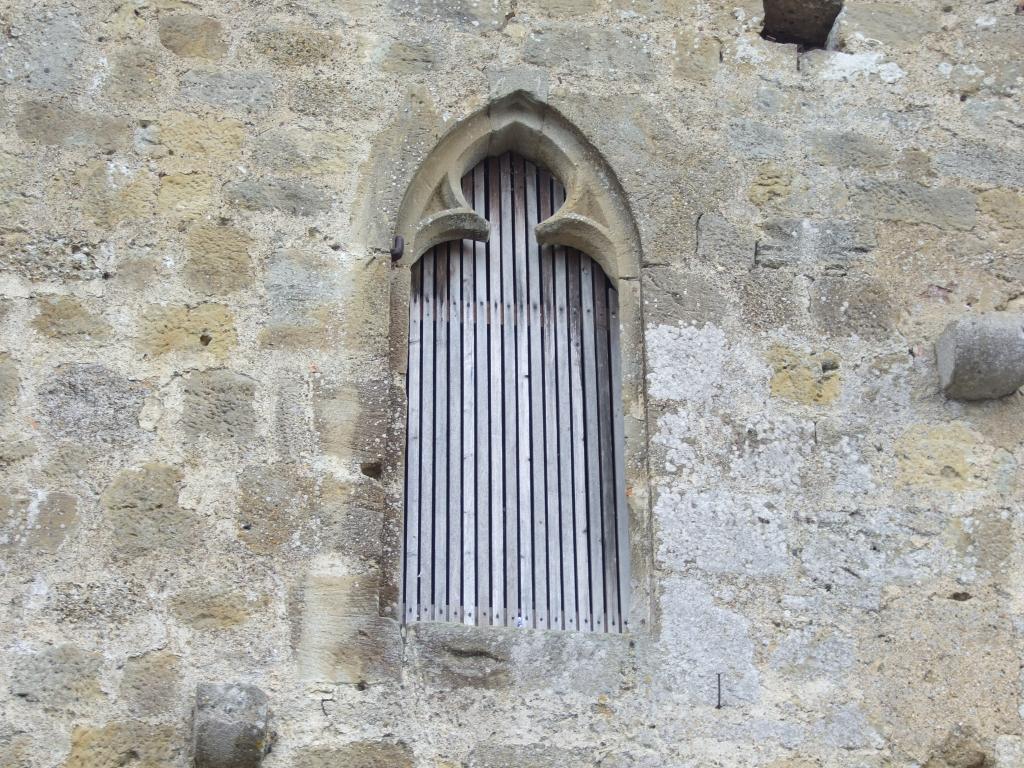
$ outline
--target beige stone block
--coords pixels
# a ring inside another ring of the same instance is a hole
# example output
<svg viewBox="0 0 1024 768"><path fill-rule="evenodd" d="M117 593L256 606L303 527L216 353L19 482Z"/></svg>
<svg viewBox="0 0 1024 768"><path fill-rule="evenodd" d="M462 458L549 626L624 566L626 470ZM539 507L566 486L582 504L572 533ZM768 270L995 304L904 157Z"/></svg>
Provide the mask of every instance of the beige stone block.
<svg viewBox="0 0 1024 768"><path fill-rule="evenodd" d="M0 352L0 413L4 413L8 409L15 404L20 387L20 377L17 364L8 354Z"/></svg>
<svg viewBox="0 0 1024 768"><path fill-rule="evenodd" d="M677 31L673 40L673 60L674 74L678 79L696 82L706 82L712 79L717 72L720 65L721 53L721 44L717 39L708 36L696 35L689 31Z"/></svg>
<svg viewBox="0 0 1024 768"><path fill-rule="evenodd" d="M161 180L157 201L157 208L160 213L170 216L193 218L209 213L212 209L215 181L211 176L199 173L165 175Z"/></svg>
<svg viewBox="0 0 1024 768"><path fill-rule="evenodd" d="M828 405L838 398L841 388L841 376L839 370L839 360L837 356L829 352L807 354L779 345L774 345L768 353L768 362L773 371L770 383L771 395L805 405Z"/></svg>
<svg viewBox="0 0 1024 768"><path fill-rule="evenodd" d="M119 695L129 711L138 716L147 717L156 716L181 710L181 661L179 656L165 651L153 651L142 655L130 657L126 660L119 688Z"/></svg>
<svg viewBox="0 0 1024 768"><path fill-rule="evenodd" d="M10 693L32 704L40 704L53 709L77 711L84 707L95 706L103 695L99 678L102 665L102 654L84 650L73 645L66 644L46 648L41 651L15 655L8 671Z"/></svg>
<svg viewBox="0 0 1024 768"><path fill-rule="evenodd" d="M793 178L792 172L771 163L763 164L751 184L748 193L749 200L757 206L771 206L790 194Z"/></svg>
<svg viewBox="0 0 1024 768"><path fill-rule="evenodd" d="M137 344L141 351L148 356L157 356L174 352L207 353L219 357L225 356L236 343L236 333L232 314L226 306L213 303L205 303L194 307L151 305L145 309L139 322Z"/></svg>
<svg viewBox="0 0 1024 768"><path fill-rule="evenodd" d="M142 466L125 470L104 490L100 498L111 546L117 558L135 558L161 551L181 553L188 551L195 532L195 516L178 506L178 491L182 476L176 468L161 463L151 463Z"/></svg>
<svg viewBox="0 0 1024 768"><path fill-rule="evenodd" d="M882 281L869 277L851 275L841 276L827 276L816 279L811 289L810 304L811 317L821 332L830 336L857 336L864 339L882 339L892 333L899 316L899 310L889 290Z"/></svg>
<svg viewBox="0 0 1024 768"><path fill-rule="evenodd" d="M238 159L245 136L245 125L237 119L194 115L181 112L169 112L159 119L161 143L172 153L176 162L202 167L209 163L232 162Z"/></svg>
<svg viewBox="0 0 1024 768"><path fill-rule="evenodd" d="M247 234L232 226L204 223L193 227L189 232L185 241L188 258L183 270L185 281L193 291L210 295L221 295L250 287L254 282L253 267L250 251L253 241Z"/></svg>
<svg viewBox="0 0 1024 768"><path fill-rule="evenodd" d="M128 168L122 165L103 161L92 161L75 173L72 179L73 189L71 193L86 217L99 226L113 226L126 221L130 222L147 217L152 213L158 181L155 175L143 170ZM51 190L51 197L61 200L67 199L68 191L63 182Z"/></svg>
<svg viewBox="0 0 1024 768"><path fill-rule="evenodd" d="M59 339L89 338L104 339L109 335L110 327L105 320L86 309L77 298L70 296L42 297L38 303L38 313L31 323L36 330L49 337Z"/></svg>
<svg viewBox="0 0 1024 768"><path fill-rule="evenodd" d="M160 96L161 66L156 51L139 46L120 46L111 58L110 73L105 86L106 93L116 99L128 101L142 101L155 100Z"/></svg>
<svg viewBox="0 0 1024 768"><path fill-rule="evenodd" d="M383 741L357 741L334 747L314 747L298 751L293 764L294 768L336 768L340 766L350 766L354 768L411 768L415 765L413 753L409 746L401 742L395 742Z"/></svg>
<svg viewBox="0 0 1024 768"><path fill-rule="evenodd" d="M317 63L329 57L331 53L338 45L338 41L328 34L304 26L285 26L283 27L265 27L248 35L247 39L254 49L275 64L288 67L309 65Z"/></svg>
<svg viewBox="0 0 1024 768"><path fill-rule="evenodd" d="M240 592L208 592L200 590L185 590L175 595L170 602L171 613L182 623L194 629L204 631L230 629L241 625L250 620L254 611L264 608L267 603L266 597L253 599Z"/></svg>
<svg viewBox="0 0 1024 768"><path fill-rule="evenodd" d="M1024 230L1024 195L1012 189L998 188L982 192L978 197L980 211L995 220L1001 227L1012 230Z"/></svg>
<svg viewBox="0 0 1024 768"><path fill-rule="evenodd" d="M190 374L184 385L184 407L181 424L188 435L243 440L252 438L255 432L256 420L253 404L256 382L247 376L223 369L216 369Z"/></svg>
<svg viewBox="0 0 1024 768"><path fill-rule="evenodd" d="M29 552L56 553L68 536L77 529L78 521L77 498L65 493L36 492L25 496L11 496L0 490L0 547L12 550L20 549Z"/></svg>
<svg viewBox="0 0 1024 768"><path fill-rule="evenodd" d="M220 22L215 19L197 14L175 14L161 16L159 24L159 38L162 45L179 56L216 60L222 58L227 51L227 46L224 41L224 30Z"/></svg>
<svg viewBox="0 0 1024 768"><path fill-rule="evenodd" d="M997 457L981 436L961 423L938 425L914 425L904 432L896 442L895 447L899 482L906 486L914 486L956 492L983 487L991 477Z"/></svg>
<svg viewBox="0 0 1024 768"><path fill-rule="evenodd" d="M134 768L167 768L172 765L177 765L183 742L172 725L155 725L133 720L109 723L103 726L87 725L77 725L72 732L70 753L62 768L122 768L130 764Z"/></svg>

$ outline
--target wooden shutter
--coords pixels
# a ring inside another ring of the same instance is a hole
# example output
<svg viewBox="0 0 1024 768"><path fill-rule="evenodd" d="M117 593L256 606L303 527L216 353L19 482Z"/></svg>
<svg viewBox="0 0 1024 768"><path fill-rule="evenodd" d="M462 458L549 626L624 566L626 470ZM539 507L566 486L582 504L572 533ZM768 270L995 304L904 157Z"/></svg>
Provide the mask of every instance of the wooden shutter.
<svg viewBox="0 0 1024 768"><path fill-rule="evenodd" d="M410 311L403 600L403 621L443 621L572 630L621 632L628 627L629 571L625 499L617 290L594 260L573 248L537 245L533 229L565 201L565 188L547 171L510 153L484 160L461 180L467 201L490 222L490 242L449 242L434 247L413 266Z"/></svg>

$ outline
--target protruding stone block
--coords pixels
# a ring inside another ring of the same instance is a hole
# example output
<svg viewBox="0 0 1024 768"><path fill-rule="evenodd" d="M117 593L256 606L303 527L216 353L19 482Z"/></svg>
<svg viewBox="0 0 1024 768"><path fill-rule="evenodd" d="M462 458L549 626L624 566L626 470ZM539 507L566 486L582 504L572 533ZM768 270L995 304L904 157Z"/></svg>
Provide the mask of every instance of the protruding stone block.
<svg viewBox="0 0 1024 768"><path fill-rule="evenodd" d="M1024 385L1024 314L995 313L961 318L948 325L936 343L937 363L942 391L949 398L968 400L994 399L1012 394Z"/></svg>
<svg viewBox="0 0 1024 768"><path fill-rule="evenodd" d="M197 688L193 727L194 749L194 764L196 768L258 768L273 743L274 734L270 727L271 712L268 703L268 697L259 688L250 685L225 683L211 684L199 684Z"/></svg>

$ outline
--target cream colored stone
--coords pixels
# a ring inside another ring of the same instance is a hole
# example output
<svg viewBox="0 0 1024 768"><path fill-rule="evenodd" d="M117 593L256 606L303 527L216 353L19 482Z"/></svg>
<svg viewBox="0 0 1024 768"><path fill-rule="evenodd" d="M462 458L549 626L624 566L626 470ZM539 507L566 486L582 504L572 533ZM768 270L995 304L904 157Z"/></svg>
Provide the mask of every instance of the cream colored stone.
<svg viewBox="0 0 1024 768"><path fill-rule="evenodd" d="M841 378L838 359L834 354L826 352L821 354L812 353L808 355L776 344L769 352L768 361L773 370L770 386L771 395L798 403L808 405L826 405L835 401L840 394Z"/></svg>
<svg viewBox="0 0 1024 768"><path fill-rule="evenodd" d="M196 115L180 112L170 112L161 117L159 121L161 142L173 156L175 162L190 165L197 169L206 168L210 163L233 162L238 159L246 133L243 123L235 119Z"/></svg>
<svg viewBox="0 0 1024 768"><path fill-rule="evenodd" d="M194 218L210 213L212 208L215 183L211 176L199 173L165 175L161 180L157 201L157 209L162 214L175 217Z"/></svg>
<svg viewBox="0 0 1024 768"><path fill-rule="evenodd" d="M152 305L145 309L139 322L137 343L141 351L148 356L157 356L175 352L208 353L217 357L224 357L236 343L236 334L233 318L229 309L223 305L210 303L193 307Z"/></svg>
<svg viewBox="0 0 1024 768"><path fill-rule="evenodd" d="M32 324L39 332L56 339L104 339L110 334L110 325L101 317L86 309L78 299L70 296L57 296L53 297L43 297L39 302L39 310Z"/></svg>
<svg viewBox="0 0 1024 768"><path fill-rule="evenodd" d="M220 295L244 289L252 285L254 278L250 250L254 242L249 236L234 226L203 223L193 227L188 233L185 243L189 256L183 271L186 282L192 290L205 295Z"/></svg>

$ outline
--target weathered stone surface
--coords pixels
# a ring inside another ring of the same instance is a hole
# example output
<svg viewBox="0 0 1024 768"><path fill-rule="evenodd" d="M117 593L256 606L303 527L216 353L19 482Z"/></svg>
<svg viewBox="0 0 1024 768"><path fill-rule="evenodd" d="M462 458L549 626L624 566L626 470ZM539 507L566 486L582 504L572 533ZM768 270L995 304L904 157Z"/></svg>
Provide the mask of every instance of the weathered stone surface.
<svg viewBox="0 0 1024 768"><path fill-rule="evenodd" d="M75 110L61 102L26 101L15 119L15 128L19 137L26 141L72 148L78 147L95 148L108 154L127 143L128 125L124 119L101 115L96 115Z"/></svg>
<svg viewBox="0 0 1024 768"><path fill-rule="evenodd" d="M322 190L308 183L281 179L249 179L228 183L224 189L226 200L243 208L259 211L278 211L295 215L312 216L330 209L330 201Z"/></svg>
<svg viewBox="0 0 1024 768"><path fill-rule="evenodd" d="M994 399L1012 394L1024 385L1024 315L1012 313L991 313L986 315L966 316L950 323L936 342L937 364L941 389L947 397L966 400Z"/></svg>
<svg viewBox="0 0 1024 768"><path fill-rule="evenodd" d="M1012 230L1024 230L1024 194L1011 189L997 188L980 193L978 197L979 208L982 213L991 217L1002 227Z"/></svg>
<svg viewBox="0 0 1024 768"><path fill-rule="evenodd" d="M862 278L825 276L816 280L811 289L811 314L819 328L825 333L833 336L854 335L868 339L882 338L892 332L898 315L890 293L880 281Z"/></svg>
<svg viewBox="0 0 1024 768"><path fill-rule="evenodd" d="M762 225L763 237L757 241L755 261L758 266L773 268L803 264L843 265L871 251L877 244L873 228L866 222L841 220L787 219L772 219Z"/></svg>
<svg viewBox="0 0 1024 768"><path fill-rule="evenodd" d="M71 7L51 8L44 6L29 7L18 19L17 36L6 35L5 45L0 46L0 82L21 84L34 91L65 94L81 76L80 62L88 35L82 28L81 17Z"/></svg>
<svg viewBox="0 0 1024 768"><path fill-rule="evenodd" d="M202 167L211 162L229 162L237 159L245 137L245 126L236 119L199 116L180 112L170 112L159 119L159 139L161 144L180 161Z"/></svg>
<svg viewBox="0 0 1024 768"><path fill-rule="evenodd" d="M175 217L196 218L209 212L213 205L213 197L216 184L213 177L202 173L188 173L184 174L170 174L161 178L157 199L157 210L162 214Z"/></svg>
<svg viewBox="0 0 1024 768"><path fill-rule="evenodd" d="M954 492L959 492L979 486L990 478L992 451L984 443L980 436L962 424L954 423L946 425L915 425L906 430L896 441L895 450L900 482L908 486Z"/></svg>
<svg viewBox="0 0 1024 768"><path fill-rule="evenodd" d="M275 736L270 726L271 714L268 696L254 685L202 683L197 687L193 724L193 754L196 768L258 768L264 756L272 746Z"/></svg>
<svg viewBox="0 0 1024 768"><path fill-rule="evenodd" d="M886 145L871 137L847 131L819 131L810 132L810 156L823 163L846 169L871 169L883 167L892 162L892 152Z"/></svg>
<svg viewBox="0 0 1024 768"><path fill-rule="evenodd" d="M315 64L327 58L339 43L329 35L310 28L294 26L292 27L265 27L246 36L250 44L261 54L273 63L284 66L299 66Z"/></svg>
<svg viewBox="0 0 1024 768"><path fill-rule="evenodd" d="M195 70L185 74L182 78L182 91L185 96L213 105L255 111L268 109L273 103L276 87L270 75L263 73L247 73L224 71L207 71Z"/></svg>
<svg viewBox="0 0 1024 768"><path fill-rule="evenodd" d="M135 768L162 768L177 764L182 751L178 734L172 725L152 725L141 721L132 720L109 723L103 726L77 725L71 733L71 750L62 768L121 768L130 764Z"/></svg>
<svg viewBox="0 0 1024 768"><path fill-rule="evenodd" d="M76 171L72 179L73 194L84 215L95 224L102 227L111 227L127 221L133 223L152 214L158 183L156 176L143 169L129 167L123 164L93 161Z"/></svg>
<svg viewBox="0 0 1024 768"><path fill-rule="evenodd" d="M101 317L94 314L84 307L79 300L71 296L52 296L39 299L39 310L32 323L34 328L49 337L59 339L102 339L108 336L111 329L109 324Z"/></svg>
<svg viewBox="0 0 1024 768"><path fill-rule="evenodd" d="M733 224L719 215L711 213L704 213L697 220L697 256L699 260L707 262L731 269L742 268L748 269L754 265L755 249L755 235L751 229Z"/></svg>
<svg viewBox="0 0 1024 768"><path fill-rule="evenodd" d="M0 231L0 272L12 272L32 281L61 281L88 280L100 277L102 273L96 264L94 255L98 248L97 244L72 235L49 233L33 238L20 230Z"/></svg>
<svg viewBox="0 0 1024 768"><path fill-rule="evenodd" d="M240 441L252 437L255 432L256 418L253 406L253 399L255 392L255 381L247 376L224 369L214 369L191 374L185 382L183 411L181 424L187 433L217 438L225 438Z"/></svg>
<svg viewBox="0 0 1024 768"><path fill-rule="evenodd" d="M420 672L431 685L444 689L468 687L490 689L508 687L513 680L512 647L509 636L499 631L486 631L457 625L428 622L416 625L416 646Z"/></svg>
<svg viewBox="0 0 1024 768"><path fill-rule="evenodd" d="M438 54L433 45L428 41L411 41L399 40L392 43L389 47L382 66L385 71L400 75L409 75L426 73L435 70L438 64Z"/></svg>
<svg viewBox="0 0 1024 768"><path fill-rule="evenodd" d="M585 27L570 24L566 25L555 25L535 31L527 37L523 52L523 60L530 64L557 69L569 69L586 72L600 71L614 77L638 77L652 69L651 57L641 41L628 34L613 29Z"/></svg>
<svg viewBox="0 0 1024 768"><path fill-rule="evenodd" d="M180 56L216 60L222 58L227 51L227 45L223 42L224 32L222 25L216 19L195 14L161 15L159 26L159 38L162 45Z"/></svg>
<svg viewBox="0 0 1024 768"><path fill-rule="evenodd" d="M846 5L836 19L829 40L829 47L841 51L857 52L877 47L897 49L912 46L919 43L922 36L935 32L939 27L938 20L933 15L905 5L873 2L869 3L851 3Z"/></svg>
<svg viewBox="0 0 1024 768"><path fill-rule="evenodd" d="M831 403L839 396L841 381L838 358L834 354L826 352L819 355L812 352L808 356L795 350L776 345L769 352L768 361L772 367L773 373L770 383L771 395L807 405L819 405Z"/></svg>
<svg viewBox="0 0 1024 768"><path fill-rule="evenodd" d="M193 307L152 305L144 311L138 326L138 346L143 353L149 356L157 356L175 352L207 352L219 357L225 355L236 342L236 335L233 318L227 307L219 304L206 303Z"/></svg>
<svg viewBox="0 0 1024 768"><path fill-rule="evenodd" d="M674 39L674 73L677 78L688 81L705 82L714 77L720 67L721 45L717 40L709 36L699 36L687 31L678 31Z"/></svg>
<svg viewBox="0 0 1024 768"><path fill-rule="evenodd" d="M102 654L83 650L73 645L65 644L15 656L10 671L9 684L11 694L32 703L55 709L69 708L73 711L95 704L102 696L99 679L102 662Z"/></svg>
<svg viewBox="0 0 1024 768"><path fill-rule="evenodd" d="M181 660L178 655L165 651L154 651L138 656L129 657L125 663L119 690L119 697L125 701L132 714L143 717L153 717L177 711L181 708Z"/></svg>
<svg viewBox="0 0 1024 768"><path fill-rule="evenodd" d="M314 748L301 751L296 758L293 768L335 768L339 766L348 766L352 768L414 768L414 756L409 746L402 742L378 741L356 741L337 747Z"/></svg>
<svg viewBox="0 0 1024 768"><path fill-rule="evenodd" d="M759 170L752 182L748 191L748 199L757 206L771 206L778 203L790 194L793 181L792 173L788 169L780 167L773 163L765 163Z"/></svg>
<svg viewBox="0 0 1024 768"><path fill-rule="evenodd" d="M73 439L86 443L100 443L115 446L137 442L144 436L139 427L139 417L148 389L145 385L128 380L100 364L90 363L71 363L58 368L39 392L39 401L44 423L56 436Z"/></svg>
<svg viewBox="0 0 1024 768"><path fill-rule="evenodd" d="M175 595L170 602L171 612L180 622L196 630L205 631L230 629L241 625L249 620L253 611L261 606L261 600L249 599L241 592L209 592L197 590L186 590Z"/></svg>
<svg viewBox="0 0 1024 768"><path fill-rule="evenodd" d="M563 768L585 768L593 764L593 758L584 750L573 750L549 744L538 743L522 745L494 744L483 744L474 748L470 755L468 763L469 768L544 768L557 765Z"/></svg>
<svg viewBox="0 0 1024 768"><path fill-rule="evenodd" d="M0 413L6 414L16 402L20 386L20 377L17 364L7 353L0 353Z"/></svg>
<svg viewBox="0 0 1024 768"><path fill-rule="evenodd" d="M179 470L165 464L151 463L139 467L125 470L103 491L100 500L110 530L114 532L113 547L115 556L119 558L137 558L157 551L178 552L187 551L193 538L194 516L178 506L178 490L182 477Z"/></svg>
<svg viewBox="0 0 1024 768"><path fill-rule="evenodd" d="M509 0L425 0L415 3L407 3L400 0L387 0L391 9L403 15L409 15L420 21L427 22L452 24L461 31L481 34L501 27L513 13Z"/></svg>
<svg viewBox="0 0 1024 768"><path fill-rule="evenodd" d="M934 156L935 169L947 177L966 179L1004 187L1020 187L1024 172L1024 160L1020 153L1001 145L997 145L965 141L952 144Z"/></svg>
<svg viewBox="0 0 1024 768"><path fill-rule="evenodd" d="M77 498L64 493L49 493L45 491L36 491L28 495L10 496L0 490L0 547L28 552L56 553L68 535L74 533L78 523Z"/></svg>
<svg viewBox="0 0 1024 768"><path fill-rule="evenodd" d="M186 282L192 290L205 295L221 295L248 288L254 281L253 268L250 252L253 242L247 234L230 225L200 224L189 230L185 243L189 256L183 271Z"/></svg>
<svg viewBox="0 0 1024 768"><path fill-rule="evenodd" d="M770 39L786 43L796 43L809 46L823 46L836 18L843 6L842 0L764 0L764 8L765 14L763 35Z"/></svg>
<svg viewBox="0 0 1024 768"><path fill-rule="evenodd" d="M927 187L911 182L895 181L891 182L870 182L863 185L856 195L856 202L859 208L869 215L882 219L915 224L929 224L940 228L965 230L974 227L976 216L976 204L973 194L957 188Z"/></svg>
<svg viewBox="0 0 1024 768"><path fill-rule="evenodd" d="M314 394L314 426L320 437L322 447L325 452L341 457L376 457L383 454L384 405L379 398L361 397L358 391L347 387L335 387L325 383Z"/></svg>
<svg viewBox="0 0 1024 768"><path fill-rule="evenodd" d="M274 253L266 269L266 289L270 317L260 336L261 345L276 349L292 349L304 347L329 347L337 343L340 327L338 312L341 304L351 298L352 283L343 279L343 273L333 252L288 249Z"/></svg>
<svg viewBox="0 0 1024 768"><path fill-rule="evenodd" d="M158 93L161 77L159 58L155 50L138 46L124 46L118 48L112 59L111 73L105 87L106 92L113 98L130 101L141 101L150 99Z"/></svg>
<svg viewBox="0 0 1024 768"><path fill-rule="evenodd" d="M341 174L350 167L354 161L351 143L347 136L341 133L315 131L300 127L289 126L261 134L254 143L254 157L263 166L276 172L282 172L321 175Z"/></svg>

